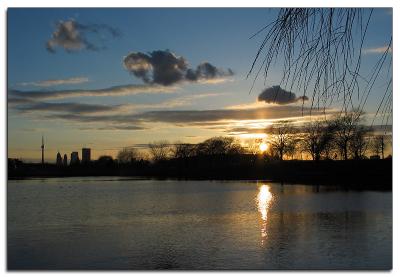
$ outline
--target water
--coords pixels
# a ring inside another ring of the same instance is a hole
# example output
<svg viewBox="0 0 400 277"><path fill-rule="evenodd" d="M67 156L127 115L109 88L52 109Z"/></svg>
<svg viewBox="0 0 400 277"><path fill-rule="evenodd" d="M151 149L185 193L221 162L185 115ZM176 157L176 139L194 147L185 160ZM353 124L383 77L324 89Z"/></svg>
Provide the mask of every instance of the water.
<svg viewBox="0 0 400 277"><path fill-rule="evenodd" d="M390 269L392 265L392 192L346 191L322 186L284 185L269 182L219 181L171 181L139 180L116 177L71 178L15 180L8 181L8 232L8 269Z"/></svg>

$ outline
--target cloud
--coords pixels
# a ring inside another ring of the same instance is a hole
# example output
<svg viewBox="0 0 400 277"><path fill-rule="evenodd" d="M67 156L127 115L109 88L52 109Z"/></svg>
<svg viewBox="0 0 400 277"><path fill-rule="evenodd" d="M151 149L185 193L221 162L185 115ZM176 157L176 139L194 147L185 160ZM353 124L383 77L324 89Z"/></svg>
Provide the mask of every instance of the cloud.
<svg viewBox="0 0 400 277"><path fill-rule="evenodd" d="M32 100L24 98L12 97L8 97L7 101L9 106L11 106L11 107L19 105L24 104L32 103Z"/></svg>
<svg viewBox="0 0 400 277"><path fill-rule="evenodd" d="M171 99L158 103L131 103L115 105L90 104L70 102L57 103L45 102L36 102L36 101L24 98L9 98L8 101L9 105L15 110L21 113L31 113L38 112L43 115L43 113L68 113L84 115L85 114L120 114L137 112L141 110L152 109L161 109L178 107L191 105L195 100L204 98L220 96L222 94L214 93L202 93L204 94L187 95Z"/></svg>
<svg viewBox="0 0 400 277"><path fill-rule="evenodd" d="M226 107L228 109L247 109L262 108L267 106L267 104L263 102L251 102L253 103L249 103L233 105Z"/></svg>
<svg viewBox="0 0 400 277"><path fill-rule="evenodd" d="M246 110L242 109L228 109L206 110L196 110L162 111L150 111L139 115L139 119L151 122L178 123L185 123L208 122L226 120L254 120L275 119L302 116L303 111L308 111L311 109L304 107L304 108L297 106L275 106L273 107L259 108ZM312 113L322 113L324 112L313 109Z"/></svg>
<svg viewBox="0 0 400 277"><path fill-rule="evenodd" d="M54 53L56 48L59 47L63 48L66 52L70 53L82 50L84 49L94 51L105 49L104 42L105 38L109 35L113 38L120 37L120 31L105 24L82 24L72 19L73 20L59 21L56 25L52 37L46 42L46 47L49 52Z"/></svg>
<svg viewBox="0 0 400 277"><path fill-rule="evenodd" d="M189 68L187 60L183 57L177 55L167 50L165 51L160 50L147 53L133 52L126 56L123 61L125 69L147 84L157 84L165 86L169 86L184 81L189 81L193 82L215 80L234 75L232 69L223 70L216 67L208 62L203 62L194 69Z"/></svg>
<svg viewBox="0 0 400 277"><path fill-rule="evenodd" d="M303 111L302 107L294 106L274 106L274 107L251 109L252 110L234 109L200 110L170 110L150 111L139 113L126 113L111 115L81 115L74 113L55 114L49 115L49 118L58 118L68 120L72 120L80 122L101 122L126 123L167 123L179 125L186 125L219 124L223 121L254 120L272 120L286 118L302 117ZM313 108L312 113L315 114L323 114L324 112ZM303 108L308 111L311 108Z"/></svg>
<svg viewBox="0 0 400 277"><path fill-rule="evenodd" d="M94 104L72 103L46 103L43 102L39 103L34 103L26 105L21 105L14 108L21 112L58 112L56 113L63 112L67 112L75 114L86 114L106 112L110 112L119 110L123 106L119 105L98 105Z"/></svg>
<svg viewBox="0 0 400 277"><path fill-rule="evenodd" d="M263 101L263 102L276 104L283 105L293 103L300 101L307 101L309 97L305 96L296 97L296 94L289 91L287 91L283 89L278 85L279 86L275 86L267 88L258 96L258 101Z"/></svg>
<svg viewBox="0 0 400 277"><path fill-rule="evenodd" d="M388 51L388 53L392 53L392 47L387 45L386 46L371 48L369 48L363 49L362 53L365 54L382 54Z"/></svg>
<svg viewBox="0 0 400 277"><path fill-rule="evenodd" d="M50 90L46 91L40 90L27 91L15 90L12 89L8 91L9 95L15 97L29 99L33 100L56 99L61 99L75 97L103 96L120 96L141 94L145 93L149 94L156 93L167 93L175 91L177 87L166 87L154 85L124 85L120 86L115 86L107 88L101 89L83 90L85 89L71 90Z"/></svg>
<svg viewBox="0 0 400 277"><path fill-rule="evenodd" d="M29 86L46 87L62 85L80 84L88 82L90 80L86 77L71 77L73 78L63 79L57 79L45 80L33 82L26 82L20 83L17 85L22 86Z"/></svg>
<svg viewBox="0 0 400 277"><path fill-rule="evenodd" d="M219 96L219 94L213 93L205 93L198 95L188 95L172 99L160 103L148 104L143 104L129 103L117 105L107 105L76 103L71 102L61 103L48 103L40 102L30 99L10 98L16 106L13 109L23 114L30 113L38 119L45 119L54 121L58 119L67 121L74 124L78 124L79 128L87 129L108 130L144 130L160 124L170 124L181 127L202 128L217 130L230 134L239 130L234 127L261 128L265 122L268 123L278 120L292 118L298 119L303 116L304 111L310 111L310 108L298 106L276 106L258 107L245 109L241 108L229 108L209 110L164 110L170 108L187 105L200 98ZM312 109L312 113L317 115L325 113L316 109ZM149 111L143 111L143 109L154 109ZM153 110L161 107L162 110Z"/></svg>
<svg viewBox="0 0 400 277"><path fill-rule="evenodd" d="M186 79L190 81L212 80L217 79L220 77L228 76L232 76L234 74L232 70L230 68L226 71L219 69L211 64L207 62L204 62L197 66L196 70L190 69L187 70L186 75Z"/></svg>

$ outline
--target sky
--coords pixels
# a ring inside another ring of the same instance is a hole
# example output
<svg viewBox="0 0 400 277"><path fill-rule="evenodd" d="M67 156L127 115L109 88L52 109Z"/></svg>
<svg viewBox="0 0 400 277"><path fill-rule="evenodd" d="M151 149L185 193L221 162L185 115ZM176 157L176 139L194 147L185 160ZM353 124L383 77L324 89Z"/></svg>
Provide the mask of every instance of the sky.
<svg viewBox="0 0 400 277"><path fill-rule="evenodd" d="M123 147L145 145L150 142L162 140L177 142L197 143L213 136L234 136L241 140L266 136L263 130L273 122L282 119L295 119L302 122L303 99L305 107L310 104L301 91L286 87L277 87L282 77L282 68L275 64L266 81L258 77L252 90L254 75L247 76L262 39L262 35L251 38L254 34L277 16L278 10L265 8L161 9L127 8L77 9L10 8L7 12L8 88L8 157L36 161L40 160L40 147L42 134L45 138L47 161L54 162L57 152L69 154L84 147L91 147L94 159L101 155L114 155ZM363 48L363 62L360 72L368 75L368 70L380 57L392 33L392 14L390 9L374 9ZM378 80L371 92L365 107L366 115L375 113L384 92L385 82ZM280 98L271 98L271 91L280 91ZM391 63L385 68L391 75Z"/></svg>

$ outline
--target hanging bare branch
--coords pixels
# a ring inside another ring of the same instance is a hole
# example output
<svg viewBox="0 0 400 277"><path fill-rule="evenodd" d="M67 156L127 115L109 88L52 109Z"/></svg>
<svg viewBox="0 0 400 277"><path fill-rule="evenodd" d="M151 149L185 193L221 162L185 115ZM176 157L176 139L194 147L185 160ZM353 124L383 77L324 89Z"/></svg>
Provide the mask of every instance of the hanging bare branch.
<svg viewBox="0 0 400 277"><path fill-rule="evenodd" d="M392 37L388 38L387 48L372 68L367 76L362 76L360 71L363 53L364 42L374 9L348 8L289 8L280 10L276 19L256 33L253 37L265 34L247 76L254 75L254 78L250 93L261 73L266 83L273 66L277 64L282 66L282 77L280 85L291 90L296 89L301 92L311 100L311 107L324 110L338 101L341 105L341 111L346 113L355 109L363 109L370 94L378 78L386 78L388 87L376 112L384 115L391 114L391 69L386 77L382 76L382 68L386 65L391 68L392 58L390 54L392 41Z"/></svg>

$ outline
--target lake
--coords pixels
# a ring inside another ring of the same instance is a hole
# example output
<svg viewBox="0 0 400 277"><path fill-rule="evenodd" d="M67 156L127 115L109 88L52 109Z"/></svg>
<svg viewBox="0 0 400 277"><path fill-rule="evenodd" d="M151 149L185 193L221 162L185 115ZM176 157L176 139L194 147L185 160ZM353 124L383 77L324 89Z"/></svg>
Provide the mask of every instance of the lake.
<svg viewBox="0 0 400 277"><path fill-rule="evenodd" d="M9 180L7 192L7 222L8 268L13 269L332 269L392 269L392 193L373 191L346 191L335 187L281 184L261 181L188 181L137 179L118 177L76 177L40 179Z"/></svg>

